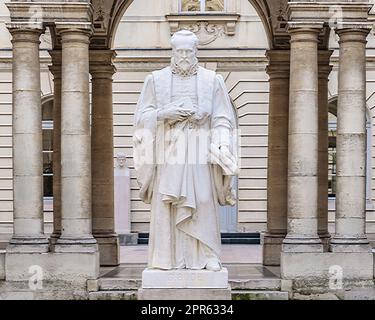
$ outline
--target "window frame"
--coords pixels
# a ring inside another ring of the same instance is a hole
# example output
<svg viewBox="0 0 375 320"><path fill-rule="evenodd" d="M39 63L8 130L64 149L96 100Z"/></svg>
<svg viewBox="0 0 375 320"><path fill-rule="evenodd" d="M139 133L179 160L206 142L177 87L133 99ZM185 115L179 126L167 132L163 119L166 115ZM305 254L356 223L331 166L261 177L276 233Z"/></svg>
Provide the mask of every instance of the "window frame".
<svg viewBox="0 0 375 320"><path fill-rule="evenodd" d="M51 120L43 120L42 118L42 132L49 130L53 132L54 128L54 123L53 119ZM42 97L42 106L52 101L53 104L53 99L54 99L53 95L47 95L49 96ZM43 190L43 195L44 207L47 203L48 202L53 201L53 196L44 196L44 192ZM43 156L45 154L51 154L53 158L53 147L52 150L44 150L44 148L43 148L42 152ZM43 184L44 182L45 177L52 177L53 179L53 173L44 173L43 171Z"/></svg>
<svg viewBox="0 0 375 320"><path fill-rule="evenodd" d="M227 11L227 0L223 0L224 2L224 9L221 11L206 11L206 1L208 0L199 0L200 4L200 10L198 11L184 11L182 10L183 2L185 0L178 0L179 4L178 3L179 14L221 14L225 14Z"/></svg>

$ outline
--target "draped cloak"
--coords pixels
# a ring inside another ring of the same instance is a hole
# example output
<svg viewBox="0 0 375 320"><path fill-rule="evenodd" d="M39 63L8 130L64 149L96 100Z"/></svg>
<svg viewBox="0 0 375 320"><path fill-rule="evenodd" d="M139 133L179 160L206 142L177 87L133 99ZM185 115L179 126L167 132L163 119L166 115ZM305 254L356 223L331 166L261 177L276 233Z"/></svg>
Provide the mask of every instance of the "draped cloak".
<svg viewBox="0 0 375 320"><path fill-rule="evenodd" d="M148 264L150 268L170 269L177 268L203 269L211 258L219 258L221 245L219 221L219 205L234 205L235 201L232 185L232 177L237 174L237 141L234 130L236 126L234 111L222 77L202 67L198 67L196 92L199 111L208 114L208 120L192 127L188 122L175 125L165 121L158 121L156 112L172 103L173 77L171 67L154 72L146 78L137 106L135 116L134 153L134 163L142 201L151 205L151 214ZM191 136L192 128L208 133L207 144L200 142L196 145L189 142L184 144L181 161L174 163L168 161L171 154L176 154L176 150L182 146L184 141ZM209 162L196 163L188 161L188 155L198 153L200 158L205 157ZM229 153L222 154L221 146L226 146ZM175 131L178 126L179 132Z"/></svg>

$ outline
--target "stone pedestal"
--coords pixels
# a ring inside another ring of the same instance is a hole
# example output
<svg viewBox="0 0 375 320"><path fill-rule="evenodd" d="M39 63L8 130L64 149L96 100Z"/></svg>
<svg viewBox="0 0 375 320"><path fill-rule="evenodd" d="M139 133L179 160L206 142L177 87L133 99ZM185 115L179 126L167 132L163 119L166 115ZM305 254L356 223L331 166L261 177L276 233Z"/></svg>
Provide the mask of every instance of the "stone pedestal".
<svg viewBox="0 0 375 320"><path fill-rule="evenodd" d="M115 217L115 230L119 237L120 245L124 246L127 245L137 245L138 241L138 233L131 233L131 214L130 210L131 200L130 175L130 170L126 164L126 155L123 153L118 153L116 156L116 166L114 172L114 186L115 184L114 193L115 201L114 205Z"/></svg>
<svg viewBox="0 0 375 320"><path fill-rule="evenodd" d="M205 270L171 270L145 269L142 274L142 288L139 289L138 296L139 300L197 300L231 300L231 291L228 282L228 272L226 268L221 269L223 270L217 272Z"/></svg>

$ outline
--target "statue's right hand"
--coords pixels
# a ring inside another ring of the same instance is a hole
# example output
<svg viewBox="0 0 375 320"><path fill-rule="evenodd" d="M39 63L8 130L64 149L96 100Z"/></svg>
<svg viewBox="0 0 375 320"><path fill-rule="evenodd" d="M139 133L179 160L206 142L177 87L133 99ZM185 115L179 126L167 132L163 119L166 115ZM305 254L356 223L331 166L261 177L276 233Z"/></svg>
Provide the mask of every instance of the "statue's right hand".
<svg viewBox="0 0 375 320"><path fill-rule="evenodd" d="M182 103L178 103L180 104L175 104L169 107L162 109L158 112L158 120L163 120L182 121L184 120L193 114L193 110L185 108Z"/></svg>

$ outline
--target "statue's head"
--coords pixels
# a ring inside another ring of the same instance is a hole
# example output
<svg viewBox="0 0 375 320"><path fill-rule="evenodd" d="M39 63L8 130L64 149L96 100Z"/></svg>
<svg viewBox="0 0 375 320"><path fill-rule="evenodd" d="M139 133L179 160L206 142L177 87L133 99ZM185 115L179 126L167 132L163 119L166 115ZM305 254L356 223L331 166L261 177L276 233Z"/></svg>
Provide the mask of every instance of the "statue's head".
<svg viewBox="0 0 375 320"><path fill-rule="evenodd" d="M173 35L171 39L172 53L172 63L176 65L184 71L188 71L191 67L196 65L198 63L197 54L198 43L199 41L197 37L194 33L187 30L182 30L177 32Z"/></svg>
<svg viewBox="0 0 375 320"><path fill-rule="evenodd" d="M126 157L125 153L120 152L118 153L117 154L117 165L120 167L124 167L126 162Z"/></svg>

